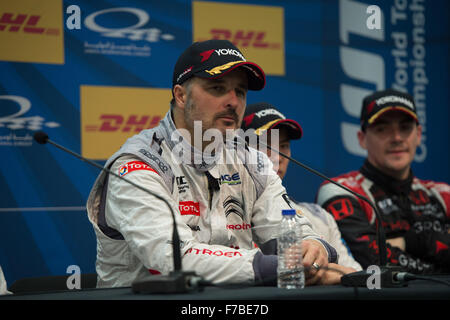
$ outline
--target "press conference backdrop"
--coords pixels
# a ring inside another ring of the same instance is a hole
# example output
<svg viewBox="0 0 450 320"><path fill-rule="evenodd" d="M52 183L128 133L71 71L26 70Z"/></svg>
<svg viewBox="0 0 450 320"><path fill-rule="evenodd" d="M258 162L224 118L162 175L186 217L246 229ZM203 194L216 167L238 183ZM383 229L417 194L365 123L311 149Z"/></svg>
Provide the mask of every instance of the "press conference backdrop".
<svg viewBox="0 0 450 320"><path fill-rule="evenodd" d="M449 161L449 2L444 0L364 1L188 1L108 0L98 1L18 0L0 1L0 262L9 285L19 278L67 273L68 266L77 265L83 273L95 272L96 241L86 215L85 204L97 170L51 146L38 145L32 139L34 131L45 130L53 140L101 164L129 137L143 129L155 126L168 110L173 66L180 53L194 41L214 38L231 40L242 50L247 58L260 64L267 73L267 86L262 92L249 92L247 103L266 101L276 105L287 116L298 120L304 129L304 138L291 144L293 156L330 176L359 168L365 156L355 140L362 97L375 90L390 87L408 91L415 97L424 134L413 167L417 177L450 182ZM291 196L298 200L313 201L320 179L291 164L285 184Z"/></svg>

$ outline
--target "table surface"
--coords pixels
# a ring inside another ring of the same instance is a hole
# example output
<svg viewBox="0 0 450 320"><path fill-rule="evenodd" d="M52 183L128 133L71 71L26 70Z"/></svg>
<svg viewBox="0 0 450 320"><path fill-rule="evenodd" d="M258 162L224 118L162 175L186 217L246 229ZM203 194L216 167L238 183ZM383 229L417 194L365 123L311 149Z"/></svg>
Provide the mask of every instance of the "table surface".
<svg viewBox="0 0 450 320"><path fill-rule="evenodd" d="M405 287L373 289L345 287L341 285L323 286L312 286L302 289L288 290L275 287L252 286L242 287L219 287L211 286L185 293L157 294L134 294L131 287L113 288L100 288L37 293L0 296L0 300L390 300L394 299L421 300L450 300L450 286L440 283L423 280L412 280ZM433 277L450 282L450 275Z"/></svg>

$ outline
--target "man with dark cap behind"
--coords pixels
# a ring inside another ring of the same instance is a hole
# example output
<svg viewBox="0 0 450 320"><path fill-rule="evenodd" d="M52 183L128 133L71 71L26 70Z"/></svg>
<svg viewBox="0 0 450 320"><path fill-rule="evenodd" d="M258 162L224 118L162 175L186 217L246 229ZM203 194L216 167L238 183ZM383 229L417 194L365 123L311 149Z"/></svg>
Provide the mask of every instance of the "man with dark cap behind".
<svg viewBox="0 0 450 320"><path fill-rule="evenodd" d="M377 207L382 217L383 226L386 232L388 263L403 267L406 271L416 273L437 273L450 271L450 236L449 232L450 218L450 186L446 183L417 179L410 168L422 136L422 128L419 122L413 97L408 94L390 89L372 93L363 100L361 115L361 129L358 133L358 139L361 147L367 150L367 157L361 169L333 178L351 189L371 199ZM364 268L378 263L378 247L376 233L377 220L372 208L363 201L330 183L325 182L318 191L317 202L334 216L344 238L356 259Z"/></svg>
<svg viewBox="0 0 450 320"><path fill-rule="evenodd" d="M245 146L233 134L240 126L245 109L247 90L261 90L265 84L265 74L259 66L246 60L237 47L227 40L210 40L194 43L183 52L176 63L173 74L171 108L157 127L143 131L129 139L106 163L106 167L151 191L160 197L152 196L116 177L99 174L88 199L88 215L97 236L97 287L129 286L137 279L149 274L167 274L173 270L172 239L173 221L170 210L174 212L177 228L181 242L180 248L183 270L192 271L212 283L276 283L277 256L275 250L277 233L282 209L290 209L281 180L270 169L267 173L263 170L270 167L270 162L265 155L250 148L241 148L238 157L228 157L234 146ZM315 263L325 266L337 258L336 251L313 231L305 219L299 218L303 233L303 260L307 267ZM324 271L307 268L304 277L314 283L321 280ZM223 137L229 138L234 144L223 143ZM255 241L259 248L252 246Z"/></svg>
<svg viewBox="0 0 450 320"><path fill-rule="evenodd" d="M274 164L273 169L282 180L286 176L289 163L290 160L280 155L275 151L271 151L271 148L275 149L288 156L291 156L291 140L299 140L303 135L303 131L299 123L292 119L288 119L274 106L265 102L259 102L247 106L242 123L241 128L247 135L247 130L254 130L255 135L270 147L266 148L261 144L256 147L261 151L266 152L269 157ZM354 259L348 249L342 241L341 234L335 221L331 215L321 207L315 203L297 202L290 196L291 206L296 210L298 215L304 216L309 220L312 225L313 230L317 232L321 237L335 248L338 254L338 264L331 263L327 266L331 269L325 276L329 282L339 283L341 275L361 270L361 266ZM278 135L274 135L275 130L278 130ZM333 269L339 270L337 272L330 271ZM272 140L277 138L277 142ZM279 147L274 147L276 143Z"/></svg>

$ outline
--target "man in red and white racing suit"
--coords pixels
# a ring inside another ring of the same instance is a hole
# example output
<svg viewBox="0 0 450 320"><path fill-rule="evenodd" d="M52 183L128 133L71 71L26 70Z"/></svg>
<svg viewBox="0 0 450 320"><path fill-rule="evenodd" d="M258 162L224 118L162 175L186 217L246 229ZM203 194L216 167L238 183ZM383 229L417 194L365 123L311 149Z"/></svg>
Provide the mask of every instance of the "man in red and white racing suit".
<svg viewBox="0 0 450 320"><path fill-rule="evenodd" d="M239 145L237 156L230 160L225 159L230 150L227 146L214 153L206 153L192 146L179 128L189 128L191 118L199 117L207 124L212 121L213 127L239 129L245 107L245 94L247 89L260 90L264 85L264 75L258 66L246 62L240 52L230 42L223 40L212 40L193 44L180 58L174 73L174 101L171 109L157 127L143 131L130 139L106 162L105 167L157 194L167 200L175 214L176 225L181 241L182 270L194 271L206 280L216 283L243 283L276 280L276 238L282 210L290 208L286 192L279 178L271 168L271 163L263 153L247 147L236 138L233 145ZM167 274L173 270L172 237L173 222L167 203L113 176L103 173L97 178L88 200L88 214L97 236L97 261L98 287L129 286L136 279L147 274ZM304 266L308 267L315 263L325 267L337 259L336 251L313 231L307 219L299 217L302 226ZM305 277L320 280L322 270L307 269ZM204 101L208 102L201 113L196 113ZM202 73L206 68L214 77ZM181 156L191 160L179 162ZM192 61L184 63L187 54ZM186 76L191 76L191 84L186 81ZM207 118L210 111L215 115Z"/></svg>
<svg viewBox="0 0 450 320"><path fill-rule="evenodd" d="M371 94L364 99L361 117L361 130L358 134L360 145L368 151L368 156L360 170L337 176L334 180L371 200L377 207L380 213L387 240L387 263L403 267L406 271L414 273L450 273L450 187L447 183L422 180L413 175L411 166L421 135L421 127L418 122L414 100L410 95L389 89ZM316 201L333 215L345 240L356 260L365 268L379 263L376 231L378 222L372 208L369 204L333 184L326 182L320 187Z"/></svg>

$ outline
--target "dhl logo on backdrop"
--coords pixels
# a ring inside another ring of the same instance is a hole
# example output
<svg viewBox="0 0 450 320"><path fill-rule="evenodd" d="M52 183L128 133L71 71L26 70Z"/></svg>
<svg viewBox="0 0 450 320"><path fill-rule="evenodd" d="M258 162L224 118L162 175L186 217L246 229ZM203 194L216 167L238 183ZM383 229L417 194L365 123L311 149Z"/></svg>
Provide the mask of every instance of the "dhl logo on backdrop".
<svg viewBox="0 0 450 320"><path fill-rule="evenodd" d="M165 89L135 88L124 87L86 86L81 86L80 94L81 98L81 151L83 156L92 159L103 160L108 158L119 149L122 144L130 137L145 129L155 127L168 111L171 97L171 89Z"/></svg>
<svg viewBox="0 0 450 320"><path fill-rule="evenodd" d="M218 3L193 1L193 37L194 41L201 41L209 39L225 39L230 41L239 48L247 59L260 65L267 75L285 75L284 34L284 12L282 7Z"/></svg>
<svg viewBox="0 0 450 320"><path fill-rule="evenodd" d="M10 61L43 63L64 64L63 18L62 0L21 0L19 1L0 1L0 60Z"/></svg>

